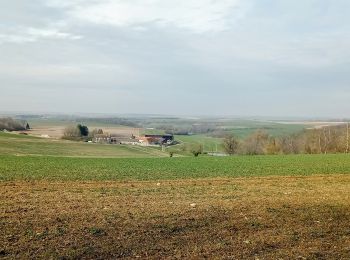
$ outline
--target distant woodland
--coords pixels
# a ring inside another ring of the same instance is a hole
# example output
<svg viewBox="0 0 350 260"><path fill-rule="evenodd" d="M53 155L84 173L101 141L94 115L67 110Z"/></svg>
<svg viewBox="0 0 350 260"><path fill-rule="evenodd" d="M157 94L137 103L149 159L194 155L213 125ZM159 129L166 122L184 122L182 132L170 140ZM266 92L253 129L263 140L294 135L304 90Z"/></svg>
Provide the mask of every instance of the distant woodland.
<svg viewBox="0 0 350 260"><path fill-rule="evenodd" d="M22 120L16 120L12 118L8 117L4 118L0 118L0 131L6 130L9 131L18 131L30 129L30 127L28 123L26 121Z"/></svg>
<svg viewBox="0 0 350 260"><path fill-rule="evenodd" d="M350 149L349 145L350 141L350 133L349 124L342 124L344 125L333 126L311 129L306 129L299 133L278 137L272 137L263 130L259 130L242 140L239 139L232 135L226 137L223 144L226 152L231 155L236 154L256 155L271 154L316 154L339 153L349 153Z"/></svg>

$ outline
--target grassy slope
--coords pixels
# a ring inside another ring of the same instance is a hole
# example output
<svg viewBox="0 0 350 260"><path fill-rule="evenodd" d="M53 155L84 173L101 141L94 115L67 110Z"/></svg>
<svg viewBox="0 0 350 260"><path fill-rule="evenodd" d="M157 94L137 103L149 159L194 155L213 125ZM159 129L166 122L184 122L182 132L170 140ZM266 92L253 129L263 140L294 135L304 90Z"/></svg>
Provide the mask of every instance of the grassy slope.
<svg viewBox="0 0 350 260"><path fill-rule="evenodd" d="M213 157L202 157L196 158L192 157L178 158L120 158L116 159L100 158L32 157L0 156L0 178L3 180L33 179L62 180L153 180L176 179L203 178L259 176L279 175L282 176L298 175L327 174L350 174L350 155L338 155L300 155L278 156L244 156L219 158Z"/></svg>
<svg viewBox="0 0 350 260"><path fill-rule="evenodd" d="M68 141L62 140L57 140L38 138L29 136L5 133L0 133L0 154L5 155L26 155L49 156L66 156L89 157L157 157L168 156L167 154L162 152L158 149L154 148L114 145L107 145Z"/></svg>

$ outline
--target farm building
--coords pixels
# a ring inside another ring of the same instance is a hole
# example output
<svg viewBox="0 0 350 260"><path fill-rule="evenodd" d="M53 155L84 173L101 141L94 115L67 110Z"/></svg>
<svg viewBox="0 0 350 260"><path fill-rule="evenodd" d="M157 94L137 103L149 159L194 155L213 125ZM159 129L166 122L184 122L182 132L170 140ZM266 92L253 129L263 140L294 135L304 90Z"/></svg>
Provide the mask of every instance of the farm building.
<svg viewBox="0 0 350 260"><path fill-rule="evenodd" d="M141 137L139 137L139 142L144 145L157 145L172 144L174 140L174 136L170 134L165 134L167 135L145 135Z"/></svg>
<svg viewBox="0 0 350 260"><path fill-rule="evenodd" d="M115 135L105 134L96 134L93 139L93 142L98 143L115 144L120 144L120 137Z"/></svg>
<svg viewBox="0 0 350 260"><path fill-rule="evenodd" d="M124 135L108 134L104 133L106 134L95 134L93 140L91 140L95 143L116 144L121 144L142 145L146 146L153 145L157 145L155 146L164 145L168 145L172 144L174 140L174 136L170 134L160 135L146 135L139 137L135 137L133 134L130 138Z"/></svg>
<svg viewBox="0 0 350 260"><path fill-rule="evenodd" d="M103 134L95 134L93 140L91 140L95 143L114 144L131 144L133 145L140 144L139 140L134 136L128 136L120 134L110 134L107 133Z"/></svg>

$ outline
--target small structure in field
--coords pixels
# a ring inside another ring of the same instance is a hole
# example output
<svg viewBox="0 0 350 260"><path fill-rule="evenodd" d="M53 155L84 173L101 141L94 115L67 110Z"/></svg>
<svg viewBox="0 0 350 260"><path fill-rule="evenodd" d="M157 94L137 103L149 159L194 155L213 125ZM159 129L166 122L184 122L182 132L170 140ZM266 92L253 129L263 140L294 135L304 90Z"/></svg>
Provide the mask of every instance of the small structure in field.
<svg viewBox="0 0 350 260"><path fill-rule="evenodd" d="M147 134L149 135L146 135L139 137L139 142L143 145L169 145L173 143L174 141L174 137L172 134L158 135L153 135Z"/></svg>
<svg viewBox="0 0 350 260"><path fill-rule="evenodd" d="M174 137L172 134L156 135L152 135L148 134L143 136L137 137L132 134L131 136L120 135L114 134L103 133L101 134L95 134L92 140L94 143L111 144L121 144L132 145L153 146L157 146L170 145L174 143Z"/></svg>
<svg viewBox="0 0 350 260"><path fill-rule="evenodd" d="M96 143L114 144L121 144L120 137L112 134L95 134L93 138L93 142Z"/></svg>

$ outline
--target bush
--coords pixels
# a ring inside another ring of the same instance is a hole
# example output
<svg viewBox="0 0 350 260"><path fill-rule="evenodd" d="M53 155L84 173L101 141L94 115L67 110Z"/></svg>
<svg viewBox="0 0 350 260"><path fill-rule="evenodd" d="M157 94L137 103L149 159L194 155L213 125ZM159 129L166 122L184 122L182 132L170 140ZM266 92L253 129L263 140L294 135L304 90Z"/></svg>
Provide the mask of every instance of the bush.
<svg viewBox="0 0 350 260"><path fill-rule="evenodd" d="M80 132L80 135L83 136L88 136L89 132L88 127L80 124L78 124L77 127Z"/></svg>
<svg viewBox="0 0 350 260"><path fill-rule="evenodd" d="M192 151L192 154L196 157L200 156L198 155L201 154L199 151Z"/></svg>

